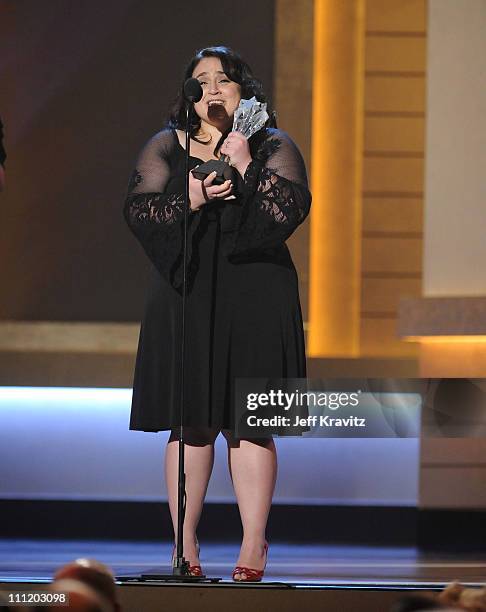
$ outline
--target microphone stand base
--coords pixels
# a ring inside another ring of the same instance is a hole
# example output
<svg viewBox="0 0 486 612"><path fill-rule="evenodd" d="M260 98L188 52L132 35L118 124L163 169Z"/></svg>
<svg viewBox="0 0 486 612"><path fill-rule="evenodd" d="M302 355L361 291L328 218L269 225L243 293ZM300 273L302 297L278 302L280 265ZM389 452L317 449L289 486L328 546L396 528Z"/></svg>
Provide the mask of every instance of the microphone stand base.
<svg viewBox="0 0 486 612"><path fill-rule="evenodd" d="M213 577L199 576L170 574L163 573L156 570L152 571L146 572L137 577L134 576L130 577L117 577L117 580L124 581L128 579L130 581L134 580L142 582L173 582L204 583L216 583L222 580L220 577Z"/></svg>

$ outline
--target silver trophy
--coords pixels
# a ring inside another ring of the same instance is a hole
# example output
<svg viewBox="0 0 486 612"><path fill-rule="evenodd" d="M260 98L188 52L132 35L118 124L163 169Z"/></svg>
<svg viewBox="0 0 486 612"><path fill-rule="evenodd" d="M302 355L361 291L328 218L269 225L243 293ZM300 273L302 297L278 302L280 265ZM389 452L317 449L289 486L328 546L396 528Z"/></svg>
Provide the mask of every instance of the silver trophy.
<svg viewBox="0 0 486 612"><path fill-rule="evenodd" d="M242 133L248 139L264 126L269 116L266 110L268 104L258 102L254 95L250 100L241 99L239 105L234 114L234 118L232 130ZM229 159L227 155L221 155L219 160L209 160L191 171L193 176L199 180L203 180L212 172L216 171L216 175L212 184L220 185L230 178L235 185L233 178L234 169L229 165Z"/></svg>

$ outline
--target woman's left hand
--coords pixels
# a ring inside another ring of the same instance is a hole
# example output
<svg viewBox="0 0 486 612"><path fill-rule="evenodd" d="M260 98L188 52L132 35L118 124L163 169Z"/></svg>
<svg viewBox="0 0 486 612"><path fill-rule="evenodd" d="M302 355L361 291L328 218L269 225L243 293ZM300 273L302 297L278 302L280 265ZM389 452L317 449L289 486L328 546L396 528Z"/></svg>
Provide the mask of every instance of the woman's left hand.
<svg viewBox="0 0 486 612"><path fill-rule="evenodd" d="M221 153L227 155L230 159L231 165L236 168L240 175L243 177L248 166L252 159L247 138L241 133L233 130L224 141L220 149Z"/></svg>

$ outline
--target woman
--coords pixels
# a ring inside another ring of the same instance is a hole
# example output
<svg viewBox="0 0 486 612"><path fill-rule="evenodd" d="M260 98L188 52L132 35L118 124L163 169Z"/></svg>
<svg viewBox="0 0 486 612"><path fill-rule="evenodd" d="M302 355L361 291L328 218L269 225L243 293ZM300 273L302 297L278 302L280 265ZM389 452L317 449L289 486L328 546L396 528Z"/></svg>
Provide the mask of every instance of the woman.
<svg viewBox="0 0 486 612"><path fill-rule="evenodd" d="M196 532L213 464L215 439L221 431L227 440L229 467L243 526L243 539L233 580L261 581L266 560L265 530L276 479L277 463L274 439L237 439L234 432L233 387L236 378L305 377L305 354L297 278L285 241L308 214L310 203L305 167L298 149L285 132L266 127L247 140L242 134L231 131L234 113L242 97L266 101L260 85L245 62L228 47L213 47L200 50L188 65L183 80L193 76L200 81L204 94L196 106L191 131L191 168L225 153L235 169L235 180L215 186L212 174L202 182L190 175L189 253L186 322L185 418L184 427L187 496L183 548L193 574L201 574ZM126 221L153 263L154 271L141 327L134 380L130 429L149 431L172 430L166 450L165 473L174 531L177 535L177 486L180 361L179 339L181 318L182 234L184 195L184 144L185 108L182 87L167 128L155 135L141 151L131 180L124 210Z"/></svg>

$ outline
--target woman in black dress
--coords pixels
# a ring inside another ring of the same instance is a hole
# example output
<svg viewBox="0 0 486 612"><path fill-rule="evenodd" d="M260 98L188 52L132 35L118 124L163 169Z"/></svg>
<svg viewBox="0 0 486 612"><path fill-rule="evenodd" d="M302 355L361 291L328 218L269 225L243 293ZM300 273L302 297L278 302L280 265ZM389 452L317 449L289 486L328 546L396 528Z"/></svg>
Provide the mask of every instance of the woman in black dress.
<svg viewBox="0 0 486 612"><path fill-rule="evenodd" d="M265 566L267 547L265 531L277 473L276 449L271 436L264 439L236 439L232 403L235 378L305 378L305 350L296 272L285 241L308 214L311 201L303 158L287 133L267 126L247 140L242 134L231 131L234 113L242 97L266 101L260 85L245 62L228 47L212 47L199 51L189 64L183 78L196 77L201 83L204 97L196 104L191 132L191 168L225 153L236 170L234 184L214 185L211 174L203 183L190 175L189 256L186 319L185 417L184 426L187 495L183 549L193 574L200 574L196 531L212 469L216 436L221 431L227 440L229 467L243 526L243 540L233 579L238 580L260 580ZM148 431L172 430L166 452L165 473L174 531L177 535L177 485L180 361L179 337L181 324L182 232L184 196L184 140L185 112L182 89L167 128L155 135L143 148L136 163L124 209L125 219L154 266L141 327L134 379L130 429Z"/></svg>

